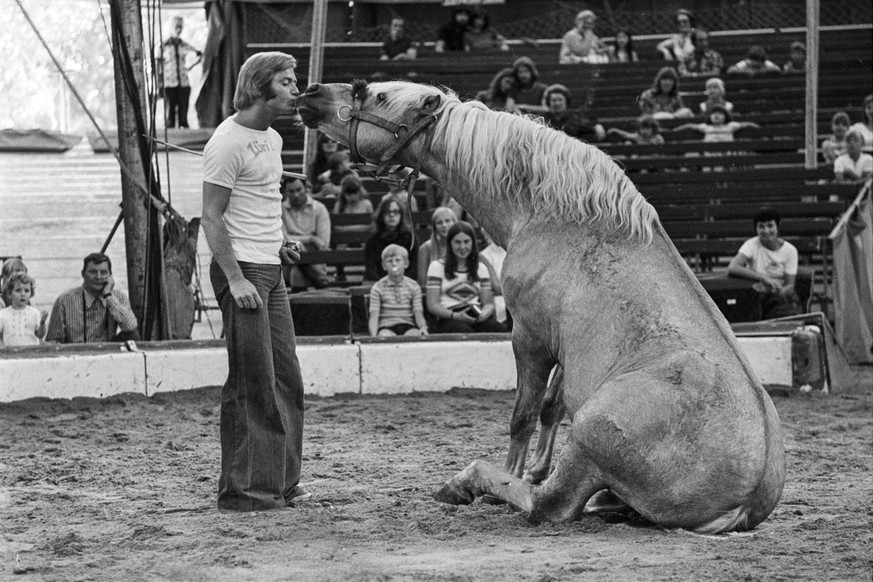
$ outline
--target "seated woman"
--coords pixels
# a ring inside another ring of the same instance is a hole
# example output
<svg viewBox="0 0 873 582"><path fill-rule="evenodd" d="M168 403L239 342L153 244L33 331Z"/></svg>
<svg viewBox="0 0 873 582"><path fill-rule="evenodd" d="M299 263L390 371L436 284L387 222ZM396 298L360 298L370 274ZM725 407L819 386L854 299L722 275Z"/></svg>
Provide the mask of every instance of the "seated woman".
<svg viewBox="0 0 873 582"><path fill-rule="evenodd" d="M312 187L312 194L318 194L321 187L319 180L320 175L329 170L330 156L339 150L339 144L331 139L323 133L319 133L317 139L316 151L311 162L307 167L307 174L308 180Z"/></svg>
<svg viewBox="0 0 873 582"><path fill-rule="evenodd" d="M590 63L592 64L609 62L609 49L593 31L596 18L595 14L590 10L583 10L577 14L575 21L575 27L564 34L559 53L559 64L568 64Z"/></svg>
<svg viewBox="0 0 873 582"><path fill-rule="evenodd" d="M480 50L497 49L505 51L510 49L505 39L502 35L490 28L490 20L487 14L481 13L475 13L472 17L469 28L463 34L465 50L469 51L474 50Z"/></svg>
<svg viewBox="0 0 873 582"><path fill-rule="evenodd" d="M448 250L445 259L434 261L428 267L426 295L427 309L436 320L434 333L494 333L505 332L506 328L495 319L495 307L491 287L489 270L485 264L480 262L475 232L469 223L461 221L451 227L447 235Z"/></svg>
<svg viewBox="0 0 873 582"><path fill-rule="evenodd" d="M487 90L479 91L476 95L476 99L482 102L491 109L497 111L513 111L515 108L515 102L512 95L516 87L514 73L513 69L507 67L501 70L493 77Z"/></svg>
<svg viewBox="0 0 873 582"><path fill-rule="evenodd" d="M694 29L695 23L694 15L689 11L685 9L678 9L674 15L674 20L676 27L676 32L668 38L658 44L656 48L661 54L665 60L670 61L675 60L680 62L692 54L694 50L691 38L691 34Z"/></svg>
<svg viewBox="0 0 873 582"><path fill-rule="evenodd" d="M677 72L673 67L664 67L657 73L652 87L646 90L640 95L639 104L642 113L651 115L657 119L680 117L692 117L693 113L684 104L679 93L679 77Z"/></svg>
<svg viewBox="0 0 873 582"><path fill-rule="evenodd" d="M356 174L352 173L342 179L337 200L332 210L332 214L336 215L347 214L365 214L372 217L374 209L368 197L367 191L363 186L361 180ZM370 224L362 225L337 225L332 228L338 233L368 232L371 228ZM336 265L336 281L345 281L345 271L343 265ZM360 243L350 244L351 245L341 244L334 245L336 249L355 248L360 248Z"/></svg>
<svg viewBox="0 0 873 582"><path fill-rule="evenodd" d="M610 62L618 63L633 62L637 62L639 59L637 52L634 50L632 37L629 31L623 29L617 31L611 44L608 46Z"/></svg>
<svg viewBox="0 0 873 582"><path fill-rule="evenodd" d="M451 226L458 222L458 217L451 208L442 206L435 209L431 218L431 238L423 243L419 248L417 280L420 286L426 285L427 273L430 263L436 260L445 259L447 247L446 237Z"/></svg>
<svg viewBox="0 0 873 582"><path fill-rule="evenodd" d="M409 256L409 271L417 274L417 266L418 246L414 238L411 227L406 221L406 216L397 200L393 198L383 198L374 216L375 231L367 240L365 244L365 265L364 282L375 282L386 276L387 272L382 265L382 253L389 244L397 244L408 250Z"/></svg>
<svg viewBox="0 0 873 582"><path fill-rule="evenodd" d="M798 253L796 247L779 237L780 215L773 209L764 207L752 218L758 235L746 241L732 260L728 268L729 275L757 281L753 286L761 295L763 319L768 319L798 314L802 310L794 287L798 264Z"/></svg>
<svg viewBox="0 0 873 582"><path fill-rule="evenodd" d="M339 195L341 182L345 177L354 173L351 164L350 155L348 151L337 151L330 155L328 169L319 176L319 198L335 197Z"/></svg>

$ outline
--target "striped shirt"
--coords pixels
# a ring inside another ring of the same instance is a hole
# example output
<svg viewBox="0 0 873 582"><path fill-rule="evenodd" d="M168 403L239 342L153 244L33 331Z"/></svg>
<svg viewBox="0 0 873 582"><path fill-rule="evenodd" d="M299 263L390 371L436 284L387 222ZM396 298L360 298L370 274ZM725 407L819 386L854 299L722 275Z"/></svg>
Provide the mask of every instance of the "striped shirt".
<svg viewBox="0 0 873 582"><path fill-rule="evenodd" d="M402 283L394 283L387 275L374 284L370 292L370 304L369 308L371 317L378 315L378 329L404 324L413 325L420 328L425 327L421 289L417 283L408 277L404 277Z"/></svg>
<svg viewBox="0 0 873 582"><path fill-rule="evenodd" d="M61 343L94 343L110 341L119 328L123 331L131 331L137 328L137 321L126 295L121 291L113 289L109 298L102 299L90 294L82 286L68 290L59 296L53 306L45 341Z"/></svg>

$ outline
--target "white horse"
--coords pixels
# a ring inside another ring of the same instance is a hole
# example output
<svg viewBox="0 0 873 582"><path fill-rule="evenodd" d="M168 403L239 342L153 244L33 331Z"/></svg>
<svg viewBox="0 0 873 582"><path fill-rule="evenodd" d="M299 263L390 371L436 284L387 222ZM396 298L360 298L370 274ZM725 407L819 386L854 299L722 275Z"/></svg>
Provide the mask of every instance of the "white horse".
<svg viewBox="0 0 873 582"><path fill-rule="evenodd" d="M416 167L440 182L508 251L503 270L505 300L514 320L512 339L517 368L517 395L510 426L510 447L503 471L478 460L452 478L434 496L442 502L465 504L486 493L519 507L534 520L577 520L592 497L618 499L655 523L710 533L754 528L771 513L783 491L785 469L781 429L773 404L742 353L728 325L667 237L654 211L620 168L599 150L521 116L491 111L478 102L464 102L433 87L402 82L311 85L296 101L303 122L348 145L368 162ZM552 442L565 411L572 420L569 436L551 471ZM540 416L542 430L529 472L524 472L528 444ZM558 373L550 385L549 374L558 365Z"/></svg>

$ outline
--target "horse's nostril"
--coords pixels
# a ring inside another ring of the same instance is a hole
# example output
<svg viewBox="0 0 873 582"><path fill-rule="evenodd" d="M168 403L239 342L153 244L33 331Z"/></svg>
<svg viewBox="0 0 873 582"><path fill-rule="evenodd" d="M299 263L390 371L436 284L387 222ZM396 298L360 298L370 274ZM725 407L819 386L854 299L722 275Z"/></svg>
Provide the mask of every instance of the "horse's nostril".
<svg viewBox="0 0 873 582"><path fill-rule="evenodd" d="M319 89L320 85L316 83L312 84L307 87L304 93L306 95L311 95L317 93Z"/></svg>

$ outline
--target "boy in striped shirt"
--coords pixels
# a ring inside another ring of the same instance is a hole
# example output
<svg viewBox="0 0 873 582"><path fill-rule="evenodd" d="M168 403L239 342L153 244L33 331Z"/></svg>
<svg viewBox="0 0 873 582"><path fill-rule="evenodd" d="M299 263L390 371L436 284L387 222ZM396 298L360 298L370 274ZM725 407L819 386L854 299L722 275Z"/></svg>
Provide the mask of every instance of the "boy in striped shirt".
<svg viewBox="0 0 873 582"><path fill-rule="evenodd" d="M427 335L427 326L423 311L422 292L417 282L405 276L405 271L409 264L408 251L400 245L391 244L384 249L381 256L383 267L388 274L373 285L370 292L369 319L369 335L382 337Z"/></svg>

